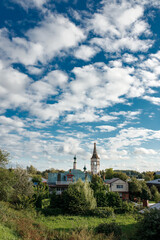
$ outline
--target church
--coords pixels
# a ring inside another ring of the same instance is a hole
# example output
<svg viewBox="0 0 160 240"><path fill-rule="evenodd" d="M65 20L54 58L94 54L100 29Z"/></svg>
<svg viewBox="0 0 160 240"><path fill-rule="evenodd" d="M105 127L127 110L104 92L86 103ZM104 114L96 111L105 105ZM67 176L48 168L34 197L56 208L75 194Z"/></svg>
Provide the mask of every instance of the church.
<svg viewBox="0 0 160 240"><path fill-rule="evenodd" d="M55 190L57 194L61 194L63 191L67 189L69 184L74 183L79 179L80 179L83 181L85 181L86 180L90 182L92 177L92 174L98 174L100 170L100 159L98 156L96 148L96 143L94 143L93 153L91 159L91 174L86 171L86 169L85 165L82 172L80 169L77 169L77 160L75 155L73 163L73 169L69 169L68 171L61 173L62 172L56 173L49 173L48 176L48 183L50 191L51 191Z"/></svg>

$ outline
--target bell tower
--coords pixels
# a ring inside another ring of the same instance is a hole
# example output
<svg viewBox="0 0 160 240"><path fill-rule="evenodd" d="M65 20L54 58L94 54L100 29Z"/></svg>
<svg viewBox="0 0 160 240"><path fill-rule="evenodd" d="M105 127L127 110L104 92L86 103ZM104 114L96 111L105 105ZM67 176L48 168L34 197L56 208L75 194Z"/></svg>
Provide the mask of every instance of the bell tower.
<svg viewBox="0 0 160 240"><path fill-rule="evenodd" d="M76 169L77 168L76 155L74 156L73 169Z"/></svg>
<svg viewBox="0 0 160 240"><path fill-rule="evenodd" d="M94 143L93 156L92 154L91 163L91 170L92 174L98 174L100 170L100 158L98 156L96 148L96 143Z"/></svg>

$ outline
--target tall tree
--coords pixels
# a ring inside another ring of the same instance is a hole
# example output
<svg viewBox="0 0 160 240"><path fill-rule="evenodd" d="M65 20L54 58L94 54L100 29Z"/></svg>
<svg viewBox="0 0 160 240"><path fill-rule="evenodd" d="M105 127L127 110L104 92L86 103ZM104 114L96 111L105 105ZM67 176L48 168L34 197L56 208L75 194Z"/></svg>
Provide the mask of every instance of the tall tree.
<svg viewBox="0 0 160 240"><path fill-rule="evenodd" d="M9 153L5 151L0 149L0 167L4 167L9 161L9 156L10 154Z"/></svg>

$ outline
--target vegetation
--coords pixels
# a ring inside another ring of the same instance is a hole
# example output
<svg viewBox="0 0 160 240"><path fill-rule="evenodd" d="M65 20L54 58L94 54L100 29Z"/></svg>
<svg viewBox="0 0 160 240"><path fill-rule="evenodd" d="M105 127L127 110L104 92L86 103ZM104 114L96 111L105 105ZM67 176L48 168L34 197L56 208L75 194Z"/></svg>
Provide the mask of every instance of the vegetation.
<svg viewBox="0 0 160 240"><path fill-rule="evenodd" d="M62 194L57 196L54 192L51 198L51 206L57 208L64 209L62 210L66 213L75 214L85 214L90 210L95 209L96 205L96 199L94 198L93 191L90 187L90 184L87 182L83 183L81 179L80 179L74 184L70 184L67 190L62 193Z"/></svg>
<svg viewBox="0 0 160 240"><path fill-rule="evenodd" d="M139 223L137 233L136 235L138 240L144 240L142 239L149 240L153 239L155 240L159 240L160 234L160 210L154 209L149 210L151 211L147 211L143 214L145 215L141 217Z"/></svg>
<svg viewBox="0 0 160 240"><path fill-rule="evenodd" d="M56 239L67 240L82 239L88 240L92 239L99 240L106 239L111 240L158 239L160 232L159 225L156 224L160 222L160 211L151 211L143 216L136 218L131 214L138 214L134 205L130 202L122 201L118 193L110 192L104 183L103 178L107 178L118 177L125 181L128 177L127 172L113 171L113 169L107 169L101 172L101 176L93 175L91 183L79 181L75 183L70 184L67 190L62 193L62 195L58 195L54 192L50 196L48 186L42 183L42 177L47 176L49 169L42 173L32 166L32 165L25 170L20 168L12 169L6 169L5 166L8 162L9 154L4 151L0 151L0 235L4 239L8 240L10 239L15 240L19 239L32 240L52 240ZM131 200L140 199L145 200L150 199L157 202L160 200L160 194L157 188L153 186L150 191L145 181L139 181L135 178L131 178L129 182L130 196ZM153 172L147 172L142 174L147 179L153 179ZM54 172L59 170L51 169Z"/></svg>

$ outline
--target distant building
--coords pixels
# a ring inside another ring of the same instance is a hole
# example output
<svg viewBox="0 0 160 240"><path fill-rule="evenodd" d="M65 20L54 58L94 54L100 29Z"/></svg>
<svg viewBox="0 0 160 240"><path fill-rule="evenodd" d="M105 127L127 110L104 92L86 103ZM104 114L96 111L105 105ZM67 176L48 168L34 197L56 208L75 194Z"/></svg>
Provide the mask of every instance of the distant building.
<svg viewBox="0 0 160 240"><path fill-rule="evenodd" d="M98 156L96 148L96 143L94 143L93 156L92 154L91 163L91 173L94 174L98 174L100 170L100 158Z"/></svg>
<svg viewBox="0 0 160 240"><path fill-rule="evenodd" d="M107 180L104 181L106 185L110 186L109 187L109 189L111 192L115 192L119 193L119 196L124 200L128 200L129 198L129 187L128 182L126 182L118 178L115 178Z"/></svg>
<svg viewBox="0 0 160 240"><path fill-rule="evenodd" d="M148 184L149 188L154 185L156 186L159 192L160 192L160 177L159 179L151 180L152 181L147 181L147 186Z"/></svg>
<svg viewBox="0 0 160 240"><path fill-rule="evenodd" d="M90 174L86 172L86 167L84 167L84 171L82 171L78 169L76 169L76 157L74 157L73 168L75 169L69 169L71 170L61 173L48 173L48 182L49 188L51 192L54 190L55 190L57 194L61 194L62 192L68 188L69 184L71 184L77 182L78 179L80 179L84 182L86 180L91 181L91 176Z"/></svg>

